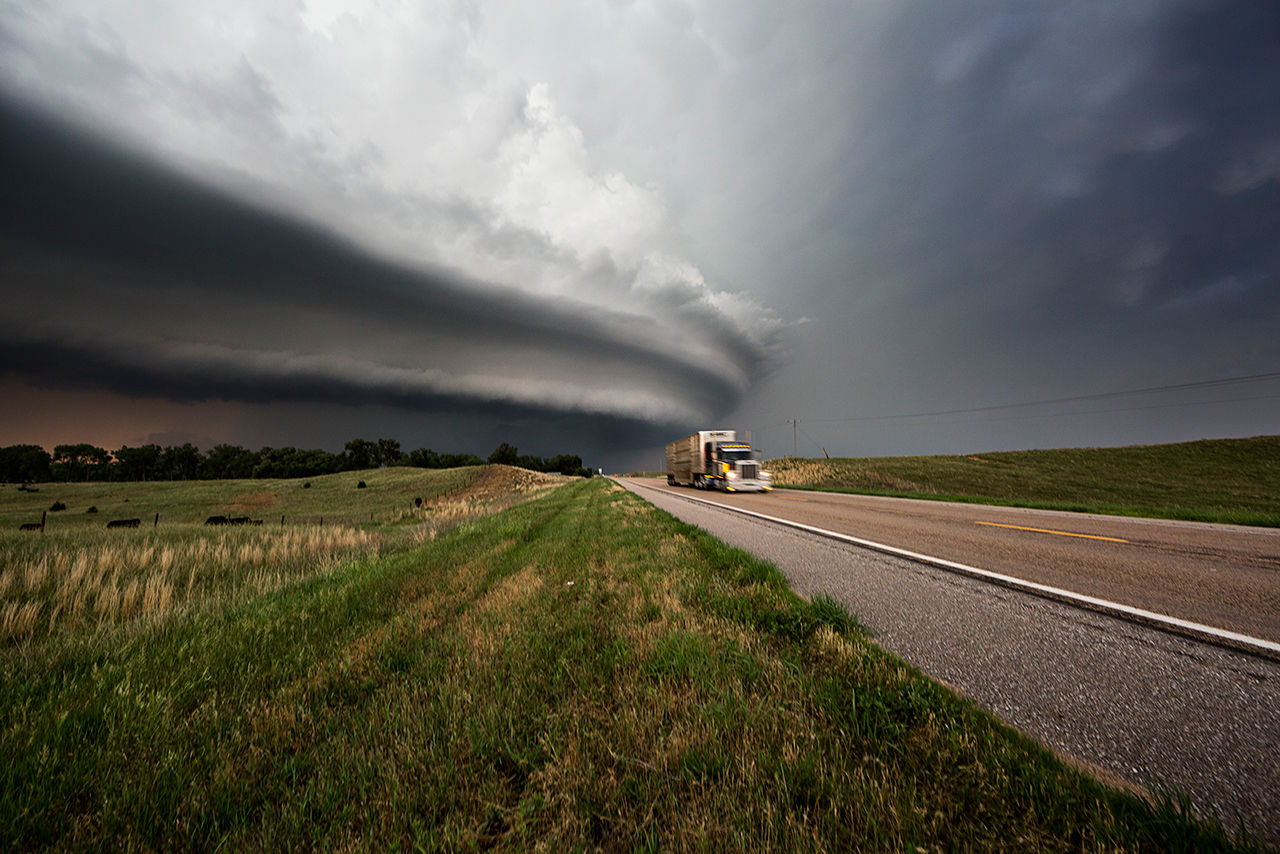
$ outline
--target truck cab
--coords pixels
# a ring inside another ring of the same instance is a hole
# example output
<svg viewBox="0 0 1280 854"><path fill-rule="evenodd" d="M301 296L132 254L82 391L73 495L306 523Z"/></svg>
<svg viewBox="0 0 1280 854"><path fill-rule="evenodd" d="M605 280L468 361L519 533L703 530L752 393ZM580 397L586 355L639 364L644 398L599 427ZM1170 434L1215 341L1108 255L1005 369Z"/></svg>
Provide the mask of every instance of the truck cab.
<svg viewBox="0 0 1280 854"><path fill-rule="evenodd" d="M704 464L702 479L695 479L695 486L706 489L717 489L728 492L767 491L772 489L770 473L762 469L760 452L733 438L726 440L705 442L703 446Z"/></svg>
<svg viewBox="0 0 1280 854"><path fill-rule="evenodd" d="M690 486L703 489L717 489L728 492L767 491L772 489L770 473L762 468L760 452L752 448L749 443L738 441L735 430L703 430L671 443L666 446L667 478L668 484Z"/></svg>

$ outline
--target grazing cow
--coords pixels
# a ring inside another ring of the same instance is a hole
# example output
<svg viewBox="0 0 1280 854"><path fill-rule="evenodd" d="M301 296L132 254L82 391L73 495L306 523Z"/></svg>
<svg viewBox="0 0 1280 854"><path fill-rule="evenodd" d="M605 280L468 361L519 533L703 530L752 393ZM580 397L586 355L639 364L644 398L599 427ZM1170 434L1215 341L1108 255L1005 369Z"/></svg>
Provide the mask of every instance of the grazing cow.
<svg viewBox="0 0 1280 854"><path fill-rule="evenodd" d="M204 524L207 525L225 525L229 523L228 518L224 515L215 515L207 518Z"/></svg>
<svg viewBox="0 0 1280 854"><path fill-rule="evenodd" d="M133 519L113 520L108 522L106 528L136 528L140 526L141 521L138 517Z"/></svg>
<svg viewBox="0 0 1280 854"><path fill-rule="evenodd" d="M232 525L242 525L250 523L249 517L242 517L229 517L227 520L227 524Z"/></svg>
<svg viewBox="0 0 1280 854"><path fill-rule="evenodd" d="M24 531L33 530L42 530L43 526L42 523L22 523L20 526L20 530Z"/></svg>

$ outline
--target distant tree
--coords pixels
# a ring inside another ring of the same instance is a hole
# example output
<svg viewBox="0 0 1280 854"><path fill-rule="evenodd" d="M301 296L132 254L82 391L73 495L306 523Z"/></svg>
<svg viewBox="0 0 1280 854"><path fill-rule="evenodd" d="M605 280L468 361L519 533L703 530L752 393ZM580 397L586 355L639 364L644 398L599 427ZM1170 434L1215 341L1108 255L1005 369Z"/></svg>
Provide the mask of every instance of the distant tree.
<svg viewBox="0 0 1280 854"><path fill-rule="evenodd" d="M483 465L486 460L474 454L442 454L425 447L403 454L399 441L352 439L340 455L324 451L265 447L256 452L234 445L217 445L205 455L191 443L163 448L153 443L137 447L123 446L113 453L87 443L58 445L51 454L35 444L0 447L0 481L25 483L55 480L82 481L91 479L136 481L247 478L301 478L349 470L398 465L409 465L424 468L453 468ZM489 455L488 462L519 466L535 470L588 475L577 456L563 455L546 459L531 455L520 455L516 447L503 442Z"/></svg>
<svg viewBox="0 0 1280 854"><path fill-rule="evenodd" d="M240 479L252 477L254 469L260 460L260 454L235 445L220 444L213 447L205 456L201 469L201 477L207 479Z"/></svg>
<svg viewBox="0 0 1280 854"><path fill-rule="evenodd" d="M531 455L522 454L517 456L510 464L523 468L536 471L540 470L543 462L541 458Z"/></svg>
<svg viewBox="0 0 1280 854"><path fill-rule="evenodd" d="M456 468L470 466L485 465L485 460L474 454L441 454L439 458L441 463L440 468Z"/></svg>
<svg viewBox="0 0 1280 854"><path fill-rule="evenodd" d="M264 448L259 452L259 460L251 475L256 478L291 478L308 477L336 472L345 468L346 459L342 456L329 453L320 449L302 450L290 447L276 449Z"/></svg>
<svg viewBox="0 0 1280 854"><path fill-rule="evenodd" d="M584 470L580 456L563 454L547 460L546 471L573 476L581 476Z"/></svg>
<svg viewBox="0 0 1280 854"><path fill-rule="evenodd" d="M112 453L116 460L115 475L117 479L127 481L144 481L156 479L159 471L162 448L155 444L148 444L137 448L123 446Z"/></svg>
<svg viewBox="0 0 1280 854"><path fill-rule="evenodd" d="M54 477L66 481L88 481L92 475L97 478L102 476L111 456L107 450L85 443L58 445L54 448L51 469Z"/></svg>
<svg viewBox="0 0 1280 854"><path fill-rule="evenodd" d="M191 480L199 477L203 458L198 448L189 442L182 445L166 447L162 450L159 460L159 469L167 480Z"/></svg>
<svg viewBox="0 0 1280 854"><path fill-rule="evenodd" d="M376 458L378 465L384 467L393 466L399 464L405 456L401 451L399 442L391 439L383 439L379 438L376 443Z"/></svg>
<svg viewBox="0 0 1280 854"><path fill-rule="evenodd" d="M487 461L491 464L502 464L516 466L519 461L518 449L503 441L489 456Z"/></svg>
<svg viewBox="0 0 1280 854"><path fill-rule="evenodd" d="M52 458L48 451L37 445L23 444L0 448L0 482L9 483L24 483L45 482L52 479L51 464Z"/></svg>
<svg viewBox="0 0 1280 854"><path fill-rule="evenodd" d="M374 467L377 463L378 448L375 443L364 439L354 439L345 443L345 453L346 461L343 467L349 470L365 469Z"/></svg>
<svg viewBox="0 0 1280 854"><path fill-rule="evenodd" d="M408 454L406 458L408 465L421 468L434 469L442 467L439 454L432 450L427 448L418 448Z"/></svg>

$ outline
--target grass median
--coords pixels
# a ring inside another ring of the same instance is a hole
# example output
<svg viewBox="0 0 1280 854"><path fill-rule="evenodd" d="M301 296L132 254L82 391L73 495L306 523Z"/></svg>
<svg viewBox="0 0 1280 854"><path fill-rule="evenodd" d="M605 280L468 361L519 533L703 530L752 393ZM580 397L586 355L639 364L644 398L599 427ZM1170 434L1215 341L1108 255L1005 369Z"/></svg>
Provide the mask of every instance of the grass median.
<svg viewBox="0 0 1280 854"><path fill-rule="evenodd" d="M91 631L75 627L9 644L0 657L0 844L7 849L327 848L744 850L1169 849L1228 848L1231 842L1218 827L1197 821L1176 801L1149 802L1102 786L870 643L847 612L828 598L807 602L790 592L776 569L662 513L604 480L576 481L491 515L471 518L255 594Z"/></svg>

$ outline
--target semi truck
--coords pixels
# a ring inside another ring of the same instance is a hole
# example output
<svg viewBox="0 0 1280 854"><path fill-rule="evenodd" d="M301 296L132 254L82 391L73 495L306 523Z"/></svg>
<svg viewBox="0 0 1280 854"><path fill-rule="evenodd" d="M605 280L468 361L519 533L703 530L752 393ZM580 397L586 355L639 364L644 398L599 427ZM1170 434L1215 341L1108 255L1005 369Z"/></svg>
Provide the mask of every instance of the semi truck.
<svg viewBox="0 0 1280 854"><path fill-rule="evenodd" d="M770 473L762 468L760 452L751 448L749 443L738 441L735 430L703 430L666 445L667 481L669 485L684 485L704 489L715 489L727 492L768 491L772 489Z"/></svg>

